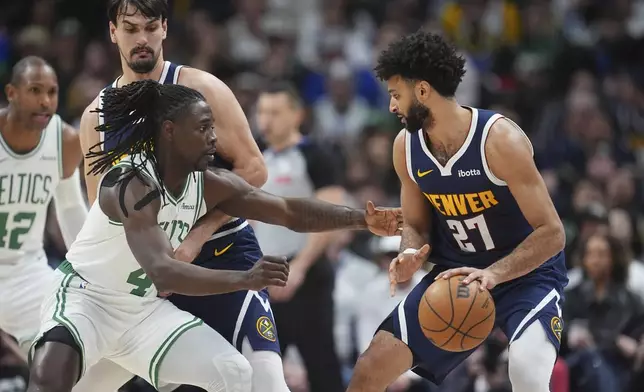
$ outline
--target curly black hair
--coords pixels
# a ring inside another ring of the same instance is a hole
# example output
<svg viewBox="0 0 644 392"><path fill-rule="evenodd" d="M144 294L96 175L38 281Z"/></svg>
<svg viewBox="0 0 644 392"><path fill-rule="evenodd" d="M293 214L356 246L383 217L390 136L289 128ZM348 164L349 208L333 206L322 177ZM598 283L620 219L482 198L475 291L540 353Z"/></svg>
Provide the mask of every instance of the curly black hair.
<svg viewBox="0 0 644 392"><path fill-rule="evenodd" d="M464 67L465 63L464 58L457 54L455 47L447 43L441 36L423 31L418 32L402 37L396 41L392 42L386 50L382 51L378 58L375 70L377 77L381 80L387 80L398 75L407 80L426 81L443 97L450 98L454 96L455 92L465 73Z"/></svg>

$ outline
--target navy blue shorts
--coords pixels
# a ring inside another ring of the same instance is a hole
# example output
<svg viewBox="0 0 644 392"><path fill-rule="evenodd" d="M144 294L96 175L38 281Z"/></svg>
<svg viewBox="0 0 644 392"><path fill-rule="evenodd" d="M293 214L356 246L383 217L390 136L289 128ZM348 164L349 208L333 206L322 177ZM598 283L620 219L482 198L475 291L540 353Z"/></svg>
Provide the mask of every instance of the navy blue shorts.
<svg viewBox="0 0 644 392"><path fill-rule="evenodd" d="M200 318L208 325L217 331L240 351L244 338L247 338L253 350L266 350L281 353L275 324L269 301L269 296L266 290L261 291L241 291L224 294L208 296L187 296L176 294L170 295L169 300L179 308ZM263 255L252 228L244 221L245 226L239 229L241 224L234 222L225 226L219 231L224 236L208 241L193 264L212 269L233 270L249 270Z"/></svg>
<svg viewBox="0 0 644 392"><path fill-rule="evenodd" d="M496 308L496 326L501 328L511 343L520 337L527 327L537 320L541 323L554 347L559 350L563 325L561 309L563 298L563 290L567 283L564 255L561 253L536 270L521 278L499 285L492 290ZM448 268L436 265L394 310L378 329L388 331L409 346L414 356L413 372L439 385L448 374L475 350L458 353L445 351L437 347L425 337L419 324L418 309L420 301L427 288L433 283L436 275Z"/></svg>

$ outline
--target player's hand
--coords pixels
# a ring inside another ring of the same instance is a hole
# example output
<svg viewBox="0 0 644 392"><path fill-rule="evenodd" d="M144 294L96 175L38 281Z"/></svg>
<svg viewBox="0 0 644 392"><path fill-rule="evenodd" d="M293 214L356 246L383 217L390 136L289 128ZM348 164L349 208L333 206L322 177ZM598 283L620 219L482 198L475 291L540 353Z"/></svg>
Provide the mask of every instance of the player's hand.
<svg viewBox="0 0 644 392"><path fill-rule="evenodd" d="M366 207L365 220L369 230L374 234L381 236L391 236L400 235L402 232L403 217L401 208L389 208L377 207L369 200Z"/></svg>
<svg viewBox="0 0 644 392"><path fill-rule="evenodd" d="M430 246L426 244L413 253L409 253L405 252L401 253L391 261L389 268L390 294L393 298L395 294L397 284L409 281L413 276L422 266L427 260L430 250Z"/></svg>
<svg viewBox="0 0 644 392"><path fill-rule="evenodd" d="M286 257L263 256L251 269L247 271L246 284L246 288L249 290L254 290L258 291L270 286L284 287L287 283L289 272L289 266Z"/></svg>
<svg viewBox="0 0 644 392"><path fill-rule="evenodd" d="M480 281L480 285L479 287L480 291L490 290L496 286L499 282L499 278L494 273L487 269L478 269L470 267L462 267L458 268L450 269L442 272L436 276L435 280L442 279L448 279L454 276L463 275L467 275L462 284L467 285L476 280Z"/></svg>

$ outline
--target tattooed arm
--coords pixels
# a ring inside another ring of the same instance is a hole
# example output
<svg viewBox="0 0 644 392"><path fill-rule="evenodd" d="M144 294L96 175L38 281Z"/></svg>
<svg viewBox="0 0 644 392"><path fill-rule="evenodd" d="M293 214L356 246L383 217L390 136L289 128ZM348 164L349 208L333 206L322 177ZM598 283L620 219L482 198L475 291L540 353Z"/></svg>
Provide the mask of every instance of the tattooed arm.
<svg viewBox="0 0 644 392"><path fill-rule="evenodd" d="M177 261L173 256L173 249L166 233L160 228L157 219L161 206L159 189L150 181L145 181L128 173L123 173L121 168L113 168L104 178L99 191L99 205L103 212L113 221L122 223L128 244L134 256L159 291L170 292L197 296L224 293L241 290L259 290L269 285L285 285L288 273L288 266L279 260L265 260L257 264L250 271L236 271L212 270Z"/></svg>
<svg viewBox="0 0 644 392"><path fill-rule="evenodd" d="M206 200L209 209L215 207L227 214L260 221L271 224L283 226L298 232L318 232L342 229L368 229L379 235L393 235L398 232L401 216L399 209L377 210L370 203L367 211L333 204L310 198L284 198L273 195L251 186L235 174L225 170L206 171L204 191Z"/></svg>

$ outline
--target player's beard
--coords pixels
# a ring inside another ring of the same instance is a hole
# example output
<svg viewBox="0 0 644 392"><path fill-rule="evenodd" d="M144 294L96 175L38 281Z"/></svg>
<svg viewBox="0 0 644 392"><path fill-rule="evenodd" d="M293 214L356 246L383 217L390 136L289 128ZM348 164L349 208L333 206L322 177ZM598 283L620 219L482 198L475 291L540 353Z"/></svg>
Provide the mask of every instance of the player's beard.
<svg viewBox="0 0 644 392"><path fill-rule="evenodd" d="M421 129L425 128L429 129L433 126L434 118L431 110L418 101L415 96L408 112L407 116L405 116L406 128L410 133L415 133Z"/></svg>
<svg viewBox="0 0 644 392"><path fill-rule="evenodd" d="M131 59L134 55L142 50L146 51L152 55L149 59L131 60L127 62L129 68L133 71L138 74L147 74L153 71L156 65L158 58L158 54L154 52L151 48L148 47L144 48L136 48L131 51Z"/></svg>

